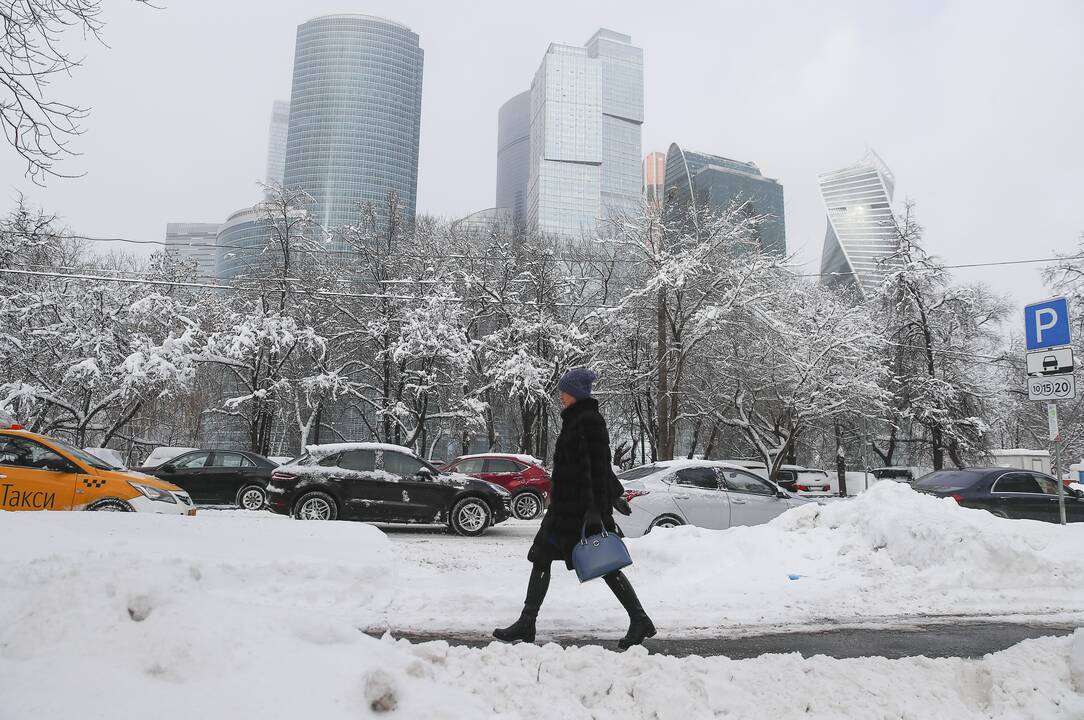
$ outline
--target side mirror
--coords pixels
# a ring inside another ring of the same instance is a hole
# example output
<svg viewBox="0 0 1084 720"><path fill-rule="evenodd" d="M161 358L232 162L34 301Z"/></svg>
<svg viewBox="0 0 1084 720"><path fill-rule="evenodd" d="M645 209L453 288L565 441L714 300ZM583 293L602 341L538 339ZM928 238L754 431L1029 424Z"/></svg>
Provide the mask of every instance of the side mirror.
<svg viewBox="0 0 1084 720"><path fill-rule="evenodd" d="M428 481L433 479L434 475L433 471L427 467L423 467L415 473L415 477L419 478L422 481Z"/></svg>
<svg viewBox="0 0 1084 720"><path fill-rule="evenodd" d="M166 463L160 467L161 472L168 473L172 473L176 472L176 466L171 463Z"/></svg>
<svg viewBox="0 0 1084 720"><path fill-rule="evenodd" d="M777 499L778 498L785 499L790 497L789 493L788 493L784 490L778 490L776 494Z"/></svg>

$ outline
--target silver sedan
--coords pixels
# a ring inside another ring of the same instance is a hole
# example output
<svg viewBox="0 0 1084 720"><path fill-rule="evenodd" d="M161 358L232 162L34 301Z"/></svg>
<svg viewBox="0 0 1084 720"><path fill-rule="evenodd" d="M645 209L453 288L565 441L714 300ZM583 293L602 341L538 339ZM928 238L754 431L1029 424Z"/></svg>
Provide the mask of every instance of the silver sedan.
<svg viewBox="0 0 1084 720"><path fill-rule="evenodd" d="M678 460L645 465L625 472L618 476L625 488L625 497L629 502L632 512L630 516L618 518L620 528L625 537L640 537L655 528L673 527L687 524L709 529L725 529L730 527L765 523L792 507L807 504L810 500L792 495L778 486L740 465L724 461Z"/></svg>

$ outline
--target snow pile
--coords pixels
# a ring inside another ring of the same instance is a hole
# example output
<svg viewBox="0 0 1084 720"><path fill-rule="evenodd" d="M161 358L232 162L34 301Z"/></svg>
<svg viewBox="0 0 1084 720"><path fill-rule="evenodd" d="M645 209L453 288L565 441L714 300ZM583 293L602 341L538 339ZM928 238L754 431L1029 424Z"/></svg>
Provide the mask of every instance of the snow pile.
<svg viewBox="0 0 1084 720"><path fill-rule="evenodd" d="M856 498L795 508L768 524L720 531L688 527L656 532L628 542L634 565L626 571L656 623L666 634L686 636L732 634L778 626L925 620L966 615L1025 616L1031 619L1058 620L1081 618L1080 589L1084 571L1084 555L1070 550L1084 546L1084 523L1063 527L1035 521L1002 520L982 511L959 508L954 501L920 494L903 484L884 481ZM436 547L423 539L395 538L404 589L382 628L423 631L437 629L476 634L514 618L521 607L528 568L525 558L536 525L505 523L483 538ZM578 584L570 574L557 571L539 619L541 637L593 635L615 638L624 633L622 611L603 583ZM499 537L503 533L520 533L513 538Z"/></svg>
<svg viewBox="0 0 1084 720"><path fill-rule="evenodd" d="M1084 524L1063 527L1035 521L1008 521L979 510L961 508L952 500L919 494L905 484L885 482L849 501L797 507L765 525L716 532L687 527L650 535L631 544L633 557L648 580L655 601L668 606L667 600L712 596L715 602L701 619L705 627L743 622L811 622L907 615L1026 614L1040 615L1079 610L1079 593L1084 571L1084 555L1066 550L1084 544Z"/></svg>
<svg viewBox="0 0 1084 720"><path fill-rule="evenodd" d="M1084 714L1084 635L1030 641L978 660L909 658L841 660L784 654L739 661L717 658L650 656L641 648L620 655L600 648L492 645L481 649L454 648L442 643L414 644L369 638L359 629L424 591L413 586L413 569L397 567L393 543L377 529L354 523L304 523L224 513L195 518L110 514L0 512L0 543L11 550L0 557L0 718L143 719L150 713L162 720L198 718L352 718L382 716L413 718L599 718L805 717L1074 718ZM448 602L444 616L492 610ZM442 564L440 552L432 551L428 563Z"/></svg>

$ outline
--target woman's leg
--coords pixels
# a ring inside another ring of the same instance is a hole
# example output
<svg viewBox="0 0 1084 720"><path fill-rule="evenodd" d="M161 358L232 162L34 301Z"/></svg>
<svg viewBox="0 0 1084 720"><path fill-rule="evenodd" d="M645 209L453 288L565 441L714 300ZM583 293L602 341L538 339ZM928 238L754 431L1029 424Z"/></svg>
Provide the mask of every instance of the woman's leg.
<svg viewBox="0 0 1084 720"><path fill-rule="evenodd" d="M530 574L524 606L519 619L509 627L494 630L493 634L497 639L510 642L519 640L533 643L535 635L535 626L538 613L547 593L551 575L551 561L534 561Z"/></svg>
<svg viewBox="0 0 1084 720"><path fill-rule="evenodd" d="M644 639L652 637L656 634L656 628L644 610L628 578L620 570L603 576L606 583L625 609L630 617L630 625L626 636L619 641L619 648L625 649L633 645L641 644Z"/></svg>

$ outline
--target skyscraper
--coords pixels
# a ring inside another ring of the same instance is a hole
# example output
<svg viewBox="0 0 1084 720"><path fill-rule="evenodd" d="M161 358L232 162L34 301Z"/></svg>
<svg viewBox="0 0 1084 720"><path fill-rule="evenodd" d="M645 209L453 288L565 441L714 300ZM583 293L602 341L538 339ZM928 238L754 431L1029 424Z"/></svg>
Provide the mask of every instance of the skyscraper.
<svg viewBox="0 0 1084 720"><path fill-rule="evenodd" d="M635 210L640 204L641 127L643 120L643 49L632 45L630 36L600 28L583 47L551 43L533 80L530 92L530 126L526 226L568 238L594 235L600 223L612 210Z"/></svg>
<svg viewBox="0 0 1084 720"><path fill-rule="evenodd" d="M516 224L524 224L526 217L527 193L529 175L530 123L531 91L525 91L515 96L502 105L498 113L498 136L496 192L496 207L509 209Z"/></svg>
<svg viewBox="0 0 1084 720"><path fill-rule="evenodd" d="M264 222L264 205L240 209L229 216L224 224L220 225L216 241L217 247L215 255L217 274L224 279L235 279L250 272L265 254L265 250L270 244L272 239L270 226Z"/></svg>
<svg viewBox="0 0 1084 720"><path fill-rule="evenodd" d="M676 144L671 144L666 156L664 201L666 215L677 218L688 212L689 208L726 211L737 203L746 214L763 218L757 229L759 249L763 252L782 256L786 255L786 243L783 187L777 180L765 177L754 163L738 161L704 153L683 150Z"/></svg>
<svg viewBox="0 0 1084 720"><path fill-rule="evenodd" d="M886 262L898 249L898 233L891 206L895 181L894 176L875 151L870 150L859 162L847 168L819 175L818 180L827 212L827 225L821 265L822 281L827 285L856 287L864 298L879 289L886 270Z"/></svg>
<svg viewBox="0 0 1084 720"><path fill-rule="evenodd" d="M269 132L267 167L264 182L268 185L281 185L283 180L283 172L285 160L290 106L289 102L277 100L273 103Z"/></svg>
<svg viewBox="0 0 1084 720"><path fill-rule="evenodd" d="M663 200L663 192L665 173L666 153L655 151L647 154L643 160L642 193L644 201L657 208L661 208Z"/></svg>
<svg viewBox="0 0 1084 720"><path fill-rule="evenodd" d="M212 277L216 275L216 238L222 224L214 223L167 223L164 249L166 253L178 258L196 261L198 275L205 277Z"/></svg>
<svg viewBox="0 0 1084 720"><path fill-rule="evenodd" d="M334 14L315 18L298 26L284 173L284 186L304 189L315 199L314 218L329 229L358 221L358 205L371 201L379 212L390 192L397 192L403 217L409 221L415 216L423 65L423 54L418 35L399 23L361 14Z"/></svg>

